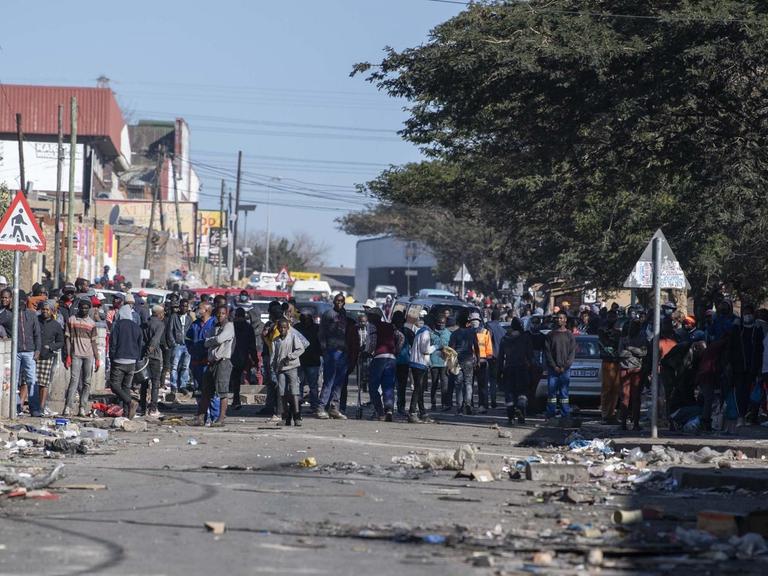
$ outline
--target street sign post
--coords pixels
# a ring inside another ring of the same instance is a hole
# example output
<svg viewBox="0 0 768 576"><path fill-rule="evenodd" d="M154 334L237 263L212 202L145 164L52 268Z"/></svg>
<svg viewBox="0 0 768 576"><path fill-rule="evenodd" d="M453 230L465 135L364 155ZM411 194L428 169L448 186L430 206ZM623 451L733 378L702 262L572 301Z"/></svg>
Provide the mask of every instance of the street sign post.
<svg viewBox="0 0 768 576"><path fill-rule="evenodd" d="M651 379L651 438L658 438L658 376L659 354L661 294L661 289L691 289L678 261L660 228L652 238L625 282L623 287L630 288L654 288L653 341Z"/></svg>
<svg viewBox="0 0 768 576"><path fill-rule="evenodd" d="M43 234L22 191L18 191L0 221L0 250L9 250L14 251L12 309L13 307L11 342L11 361L10 418L17 419L16 403L18 394L18 327L19 315L20 261L21 253L27 251L44 252L46 247L46 242Z"/></svg>
<svg viewBox="0 0 768 576"><path fill-rule="evenodd" d="M454 277L454 282L461 282L461 298L464 299L465 289L465 282L472 282L473 279L466 266L463 262L461 267Z"/></svg>

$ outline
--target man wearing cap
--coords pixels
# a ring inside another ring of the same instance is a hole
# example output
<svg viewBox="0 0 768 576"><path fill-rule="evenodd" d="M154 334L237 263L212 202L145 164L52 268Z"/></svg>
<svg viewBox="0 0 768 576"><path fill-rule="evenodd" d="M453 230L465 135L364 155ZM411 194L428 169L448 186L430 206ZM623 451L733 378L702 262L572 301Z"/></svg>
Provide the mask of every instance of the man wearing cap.
<svg viewBox="0 0 768 576"><path fill-rule="evenodd" d="M4 289L8 287L8 283L7 279L4 275L0 275L0 290Z"/></svg>
<svg viewBox="0 0 768 576"><path fill-rule="evenodd" d="M167 323L166 334L166 341L171 354L170 384L172 392L180 391L186 393L189 381L190 356L185 343L187 332L192 323L192 319L189 313L189 302L185 299L181 299Z"/></svg>
<svg viewBox="0 0 768 576"><path fill-rule="evenodd" d="M44 417L53 415L46 406L47 397L53 380L58 352L64 345L64 336L62 327L55 319L55 313L56 304L54 300L48 300L38 303L38 309L40 313L38 318L41 338L41 347L39 357L36 364L37 372L37 383L39 387L39 409Z"/></svg>
<svg viewBox="0 0 768 576"><path fill-rule="evenodd" d="M75 394L79 392L80 398L78 416L86 416L89 410L89 398L92 374L100 368L100 359L97 340L97 329L96 324L90 316L91 310L91 303L89 297L79 297L76 302L78 315L69 317L65 331L65 366L71 369L70 380L66 393L65 406L63 415L70 415L73 408Z"/></svg>
<svg viewBox="0 0 768 576"><path fill-rule="evenodd" d="M130 307L131 313L131 318L137 325L141 325L141 319L138 313L134 308L136 303L134 295L132 293L128 292L125 297L125 305Z"/></svg>
<svg viewBox="0 0 768 576"><path fill-rule="evenodd" d="M71 316L76 315L77 311L75 304L74 305L75 299L76 289L74 285L70 283L68 283L63 286L62 293L59 304L59 310L62 315L65 324L66 325Z"/></svg>

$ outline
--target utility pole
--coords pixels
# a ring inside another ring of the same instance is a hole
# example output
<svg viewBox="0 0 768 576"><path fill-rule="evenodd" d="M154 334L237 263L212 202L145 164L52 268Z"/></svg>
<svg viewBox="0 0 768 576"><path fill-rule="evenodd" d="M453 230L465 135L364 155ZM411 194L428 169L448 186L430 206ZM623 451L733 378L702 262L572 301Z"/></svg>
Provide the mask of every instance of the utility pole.
<svg viewBox="0 0 768 576"><path fill-rule="evenodd" d="M220 217L219 238L217 270L216 279L217 277L217 286L221 286L221 279L223 255L223 242L224 220L224 206L225 184L224 178L221 180L220 203Z"/></svg>
<svg viewBox="0 0 768 576"><path fill-rule="evenodd" d="M162 233L166 231L165 224L165 216L163 208L161 191L162 189L162 169L164 165L166 154L165 148L161 146L160 151L161 162L160 163L156 173L157 183L157 200L159 208L159 218Z"/></svg>
<svg viewBox="0 0 768 576"><path fill-rule="evenodd" d="M269 272L270 264L270 255L271 233L271 186L267 186L267 193L268 197L267 202L267 225L266 238L265 259L264 272Z"/></svg>
<svg viewBox="0 0 768 576"><path fill-rule="evenodd" d="M240 210L241 171L242 163L242 151L238 151L237 173L235 199L235 218L233 228L233 239L231 249L233 252L237 249L238 239L238 221ZM235 286L235 279L234 264L231 269L231 285ZM241 274L245 274L244 270L241 270Z"/></svg>
<svg viewBox="0 0 768 576"><path fill-rule="evenodd" d="M61 266L61 222L62 208L61 204L63 160L63 105L58 105L57 129L57 167L55 208L54 255L54 287L61 288L60 282Z"/></svg>
<svg viewBox="0 0 768 576"><path fill-rule="evenodd" d="M73 241L74 217L75 176L77 128L77 98L73 95L70 102L71 106L70 129L70 153L69 176L68 202L67 237L66 274L66 279L72 279L72 263Z"/></svg>
<svg viewBox="0 0 768 576"><path fill-rule="evenodd" d="M22 122L22 116L20 113L16 113L16 123L18 143L19 162L20 172L20 187L22 190L26 190L25 170L24 161L23 139Z"/></svg>
<svg viewBox="0 0 768 576"><path fill-rule="evenodd" d="M183 251L186 262L188 271L191 267L189 252L183 241L183 237L180 212L179 197L176 167L176 158L175 154L171 160L172 175L174 194L175 211L176 215L177 235L178 241L180 246Z"/></svg>
<svg viewBox="0 0 768 576"><path fill-rule="evenodd" d="M164 154L159 154L157 162L155 176L153 184L152 200L149 224L145 248L144 264L143 267L146 271L149 267L151 252L151 248L153 233L154 220L157 201L160 195L160 174L164 158Z"/></svg>
<svg viewBox="0 0 768 576"><path fill-rule="evenodd" d="M228 217L227 230L228 250L227 254L228 258L227 262L230 270L230 286L235 286L234 274L235 260L234 262L235 248L233 240L234 235L232 232L233 227L236 231L236 221L232 218L237 216L232 212L232 193L230 190L228 197L229 198L228 205Z"/></svg>

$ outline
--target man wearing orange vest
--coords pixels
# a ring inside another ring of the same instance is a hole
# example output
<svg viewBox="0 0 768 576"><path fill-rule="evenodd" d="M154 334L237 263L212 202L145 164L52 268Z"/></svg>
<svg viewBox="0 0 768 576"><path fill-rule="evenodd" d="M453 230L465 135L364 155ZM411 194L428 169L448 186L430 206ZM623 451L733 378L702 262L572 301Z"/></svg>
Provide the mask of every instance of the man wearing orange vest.
<svg viewBox="0 0 768 576"><path fill-rule="evenodd" d="M476 331L476 337L479 349L479 359L476 371L478 386L478 397L481 414L487 414L489 406L488 388L489 366L489 362L493 357L493 344L491 332L486 328L482 324L479 313L474 312L470 316L470 321L473 327Z"/></svg>

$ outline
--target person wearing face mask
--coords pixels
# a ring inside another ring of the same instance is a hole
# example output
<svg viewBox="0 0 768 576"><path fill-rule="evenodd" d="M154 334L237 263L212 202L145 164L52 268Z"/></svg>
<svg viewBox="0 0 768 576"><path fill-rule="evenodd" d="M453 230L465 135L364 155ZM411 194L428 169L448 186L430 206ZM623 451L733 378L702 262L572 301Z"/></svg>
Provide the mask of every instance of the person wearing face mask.
<svg viewBox="0 0 768 576"><path fill-rule="evenodd" d="M756 322L754 306L747 304L742 307L741 326L735 326L730 342L729 354L732 371L732 381L736 407L738 412L736 426L744 425L744 420L748 410L750 393L760 374L763 352L763 331Z"/></svg>

